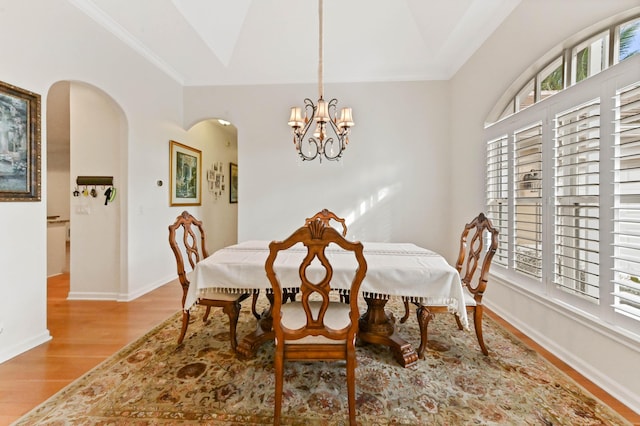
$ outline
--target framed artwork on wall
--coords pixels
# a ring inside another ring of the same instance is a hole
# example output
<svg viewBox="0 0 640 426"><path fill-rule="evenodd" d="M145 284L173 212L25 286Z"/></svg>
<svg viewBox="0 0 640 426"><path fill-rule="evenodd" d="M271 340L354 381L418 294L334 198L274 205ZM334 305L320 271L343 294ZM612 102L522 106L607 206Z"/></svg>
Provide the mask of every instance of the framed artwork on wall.
<svg viewBox="0 0 640 426"><path fill-rule="evenodd" d="M216 162L206 171L209 192L213 194L214 200L218 200L224 190L224 185L223 162Z"/></svg>
<svg viewBox="0 0 640 426"><path fill-rule="evenodd" d="M202 166L201 151L182 144L175 141L170 141L170 206L194 206L201 205L201 172Z"/></svg>
<svg viewBox="0 0 640 426"><path fill-rule="evenodd" d="M230 164L229 186L230 190L230 203L238 203L238 168L237 164L231 163Z"/></svg>
<svg viewBox="0 0 640 426"><path fill-rule="evenodd" d="M0 201L41 201L41 99L39 95L0 81Z"/></svg>

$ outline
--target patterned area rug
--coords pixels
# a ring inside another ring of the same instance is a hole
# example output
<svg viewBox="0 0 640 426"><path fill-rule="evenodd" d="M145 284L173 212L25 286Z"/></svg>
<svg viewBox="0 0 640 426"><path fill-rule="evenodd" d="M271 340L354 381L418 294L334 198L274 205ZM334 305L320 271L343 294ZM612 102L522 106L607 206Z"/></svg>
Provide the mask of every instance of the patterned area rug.
<svg viewBox="0 0 640 426"><path fill-rule="evenodd" d="M459 331L452 315L440 314L430 324L430 345L424 360L409 368L403 368L397 364L388 348L375 345L357 346L356 390L358 423L365 425L450 425L472 424L547 425L627 425L626 421L490 319L485 317L485 339L490 351L488 358L481 354L473 331ZM179 312L104 362L17 421L16 425L162 425L176 424L255 425L272 424L274 379L272 343L264 344L253 359L240 360L229 350L227 321L220 309L214 309L207 324L200 319L204 309L197 308L183 345L176 344L181 322ZM289 425L343 425L348 423L344 363L285 363L285 391L282 423ZM416 346L420 342L417 322L413 313L410 320L398 326L400 334ZM255 320L245 305L238 326L239 337L254 330ZM398 319L403 313L402 303L391 300L387 306Z"/></svg>

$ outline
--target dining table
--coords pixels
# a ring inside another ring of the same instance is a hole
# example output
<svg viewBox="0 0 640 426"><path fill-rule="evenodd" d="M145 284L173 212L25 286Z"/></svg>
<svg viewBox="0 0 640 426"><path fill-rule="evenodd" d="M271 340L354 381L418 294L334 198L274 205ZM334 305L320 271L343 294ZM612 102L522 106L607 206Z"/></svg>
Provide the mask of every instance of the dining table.
<svg viewBox="0 0 640 426"><path fill-rule="evenodd" d="M456 313L464 327L469 328L462 284L457 270L449 264L442 255L412 243L362 242L368 271L359 290L368 307L359 320L358 339L368 343L385 345L391 348L394 357L401 366L408 367L417 362L418 356L413 346L397 333L394 316L384 308L391 297L423 302L429 305L446 305L451 313ZM269 241L251 240L225 247L198 262L191 273L190 284L183 309L189 309L197 304L199 298L205 298L208 292L257 292L264 289L268 298L271 285L265 273L265 262L269 252ZM307 249L300 244L289 249L286 255L277 257L274 267L280 281L290 294L295 295L296 283L300 283L299 268ZM344 293L349 290L356 264L353 256L337 247L330 246L325 252L333 268L332 287ZM252 357L263 343L273 339L270 310L266 309L258 323L255 331L242 338L238 345L239 356Z"/></svg>

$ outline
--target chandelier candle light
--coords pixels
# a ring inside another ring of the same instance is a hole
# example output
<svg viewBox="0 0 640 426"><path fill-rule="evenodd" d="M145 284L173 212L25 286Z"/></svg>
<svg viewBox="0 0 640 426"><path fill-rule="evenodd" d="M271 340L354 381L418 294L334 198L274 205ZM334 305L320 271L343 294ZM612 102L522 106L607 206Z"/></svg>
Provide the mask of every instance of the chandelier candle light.
<svg viewBox="0 0 640 426"><path fill-rule="evenodd" d="M316 106L310 98L304 99L304 118L302 114L302 107L292 107L288 125L292 128L294 145L303 161L312 160L318 157L321 163L323 157L331 161L339 160L349 141L348 136L350 132L350 128L354 125L351 108L342 108L338 119L337 114L337 99L333 99L328 102L324 101L323 90L323 0L319 0L319 62L318 69L319 81L318 85L319 93L319 98ZM315 121L315 129L311 134L311 127Z"/></svg>

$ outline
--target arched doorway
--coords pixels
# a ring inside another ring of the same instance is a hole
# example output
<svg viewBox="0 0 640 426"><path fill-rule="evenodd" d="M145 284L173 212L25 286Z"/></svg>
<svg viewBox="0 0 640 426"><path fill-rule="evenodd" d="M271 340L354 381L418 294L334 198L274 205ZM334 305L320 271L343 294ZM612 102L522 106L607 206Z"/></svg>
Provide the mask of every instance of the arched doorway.
<svg viewBox="0 0 640 426"><path fill-rule="evenodd" d="M220 248L237 243L238 216L237 203L230 201L230 164L238 165L237 128L227 121L216 119L207 119L194 124L188 131L189 138L202 150L203 162L202 217L207 235L207 248L210 253Z"/></svg>
<svg viewBox="0 0 640 426"><path fill-rule="evenodd" d="M56 210L68 215L68 231L66 235L69 245L68 270L70 274L69 299L104 300L116 300L127 291L121 290L121 267L126 260L126 245L122 244L122 229L123 205L121 201L126 174L126 119L122 110L111 97L95 87L81 82L58 82L51 87L47 99L47 200L48 211ZM116 198L107 197L108 186L76 184L78 176L113 176Z"/></svg>

